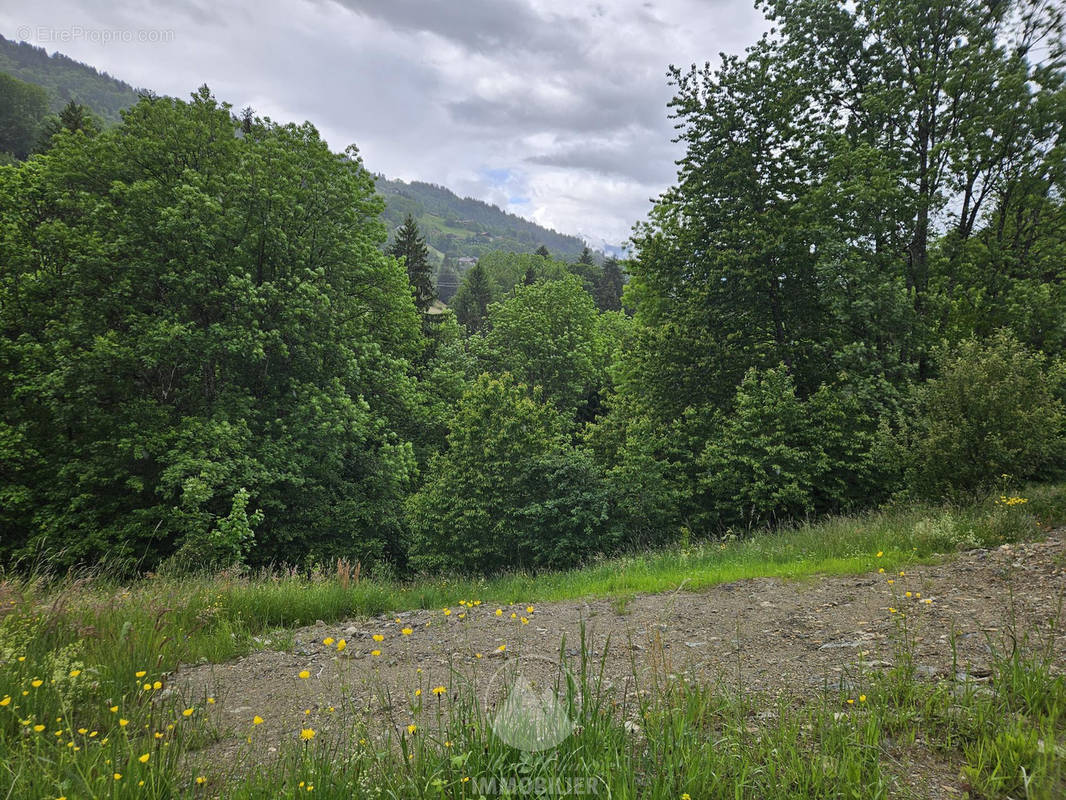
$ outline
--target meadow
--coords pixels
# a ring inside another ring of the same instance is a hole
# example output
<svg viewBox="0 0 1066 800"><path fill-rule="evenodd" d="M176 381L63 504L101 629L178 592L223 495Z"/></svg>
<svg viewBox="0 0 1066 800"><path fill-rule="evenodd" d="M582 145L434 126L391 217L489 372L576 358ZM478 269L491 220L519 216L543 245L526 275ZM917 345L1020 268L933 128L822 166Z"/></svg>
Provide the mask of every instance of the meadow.
<svg viewBox="0 0 1066 800"><path fill-rule="evenodd" d="M969 507L902 507L714 541L686 542L658 551L634 553L569 572L503 575L482 581L442 578L406 582L373 580L332 568L186 576L146 575L122 584L105 573L7 575L0 585L0 786L5 797L234 797L297 796L442 797L586 795L600 797L884 797L901 766L890 754L910 741L944 757L978 797L1061 797L1066 693L1053 633L1016 631L1012 646L993 642L991 683L921 680L916 674L906 618L899 617L891 670L864 670L860 662L848 686L830 686L817 698L764 697L732 686L694 683L662 670L619 695L603 684L602 665L584 645L570 661L570 684L563 689L576 729L557 749L528 753L499 741L472 692L458 688L419 707L435 719L425 730L368 729L365 720L352 720L343 736L318 737L313 728L302 729L267 760L252 747L257 725L249 721L248 749L222 768L205 769L195 755L219 738L208 719L214 697L183 697L166 690L178 665L227 661L261 648L286 649L295 626L397 612L477 604L565 601L588 597L613 598L621 614L629 597L668 591L695 591L756 576L801 579L874 572L880 563L919 564L939 561L952 551L1032 538L1066 521L1066 485L1028 487L1018 499L1003 497Z"/></svg>

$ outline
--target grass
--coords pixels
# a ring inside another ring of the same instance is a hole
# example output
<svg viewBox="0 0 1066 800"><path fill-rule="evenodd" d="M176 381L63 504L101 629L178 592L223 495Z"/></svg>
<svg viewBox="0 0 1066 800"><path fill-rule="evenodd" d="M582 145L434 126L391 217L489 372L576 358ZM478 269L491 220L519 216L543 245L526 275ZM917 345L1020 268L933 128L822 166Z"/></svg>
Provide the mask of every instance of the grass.
<svg viewBox="0 0 1066 800"><path fill-rule="evenodd" d="M420 607L437 608L476 596L486 603L542 602L594 595L611 597L622 614L635 594L704 586L751 577L860 572L876 569L879 551L894 564L931 560L958 547L989 546L1037 534L1036 519L1045 526L1066 523L1066 486L1031 487L1024 506L988 504L965 509L897 509L816 523L748 538L635 554L565 573L509 575L490 580L441 579L414 583L363 581L346 586L329 573L146 577L125 588L101 577L54 580L11 577L0 582L0 797L300 796L313 783L316 796L477 797L470 784L495 777L543 781L590 781L592 796L693 798L734 794L753 797L880 796L888 789L886 735L905 743L934 732L937 745L960 759L977 796L1062 796L1066 687L1052 669L1051 655L1020 646L997 654L994 696L963 686L926 686L909 673L905 656L890 674L870 677L865 702L834 696L797 708L712 687L663 680L646 694L610 696L596 680L594 665L582 658L571 700L581 733L547 754L533 755L507 747L494 736L472 697L449 702L437 735L392 736L353 728L347 743L310 742L287 749L273 768L234 783L232 769L196 784L184 758L213 735L199 722L206 697L187 701L165 695L166 674L182 662L221 661L267 644L292 641L284 626ZM901 655L912 644L900 626ZM755 712L773 706L769 722Z"/></svg>

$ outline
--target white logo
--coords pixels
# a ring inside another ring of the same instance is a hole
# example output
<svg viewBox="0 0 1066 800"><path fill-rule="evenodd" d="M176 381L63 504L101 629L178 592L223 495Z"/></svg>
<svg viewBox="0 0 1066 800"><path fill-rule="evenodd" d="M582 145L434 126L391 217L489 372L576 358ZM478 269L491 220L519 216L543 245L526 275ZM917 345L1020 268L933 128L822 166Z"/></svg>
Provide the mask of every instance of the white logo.
<svg viewBox="0 0 1066 800"><path fill-rule="evenodd" d="M563 667L550 659L537 656L524 656L506 662L492 677L485 693L485 705L494 734L507 744L517 749L536 752L552 748L558 745L570 735L576 724L572 719L579 700L575 683Z"/></svg>

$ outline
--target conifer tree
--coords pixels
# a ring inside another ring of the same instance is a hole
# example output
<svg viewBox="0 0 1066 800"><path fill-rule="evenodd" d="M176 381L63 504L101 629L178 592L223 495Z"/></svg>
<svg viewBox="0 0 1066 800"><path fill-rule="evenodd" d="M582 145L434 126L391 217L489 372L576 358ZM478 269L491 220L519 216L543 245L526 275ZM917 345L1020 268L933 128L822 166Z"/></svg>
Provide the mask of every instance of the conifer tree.
<svg viewBox="0 0 1066 800"><path fill-rule="evenodd" d="M426 314L436 297L431 276L431 268L428 261L428 249L425 242L412 215L408 214L402 226L397 232L395 240L388 252L393 256L404 261L416 306L421 313Z"/></svg>

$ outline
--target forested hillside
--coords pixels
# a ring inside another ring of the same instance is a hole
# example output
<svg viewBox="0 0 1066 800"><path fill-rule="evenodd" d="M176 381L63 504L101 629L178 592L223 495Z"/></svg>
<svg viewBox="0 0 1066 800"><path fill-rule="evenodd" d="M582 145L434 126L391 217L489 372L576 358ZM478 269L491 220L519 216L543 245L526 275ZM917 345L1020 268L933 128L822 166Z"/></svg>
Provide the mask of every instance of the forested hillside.
<svg viewBox="0 0 1066 800"><path fill-rule="evenodd" d="M518 216L503 211L496 206L469 197L461 198L445 187L416 181L408 183L376 176L378 189L386 199L385 217L391 233L401 225L406 215L411 213L424 233L438 263L446 256L454 260L460 257L477 257L493 251L531 253L543 245L555 256L565 259L577 259L585 245L578 237L565 235L545 228Z"/></svg>
<svg viewBox="0 0 1066 800"><path fill-rule="evenodd" d="M635 230L632 261L605 261L477 201L457 201L441 188L376 180L352 150L332 153L313 127L237 117L204 86L188 100L144 96L116 127L57 130L46 149L0 172L0 554L61 565L117 558L123 569L350 560L380 573L489 572L568 565L641 546L734 534L900 500L953 501L1004 495L1018 482L1062 476L1066 464L1066 52L1062 17L1046 4L965 2L791 3L765 3L775 31L716 66L672 70L672 111L685 152L675 181ZM487 252L464 274L449 312L434 306L427 247L475 247L477 229L518 252ZM387 226L399 213L405 232L390 245Z"/></svg>
<svg viewBox="0 0 1066 800"><path fill-rule="evenodd" d="M48 93L50 111L57 112L71 100L88 107L106 122L113 123L120 121L119 112L137 102L138 91L128 84L57 52L51 55L43 48L23 42L12 41L0 36L0 71L24 81L44 88Z"/></svg>

